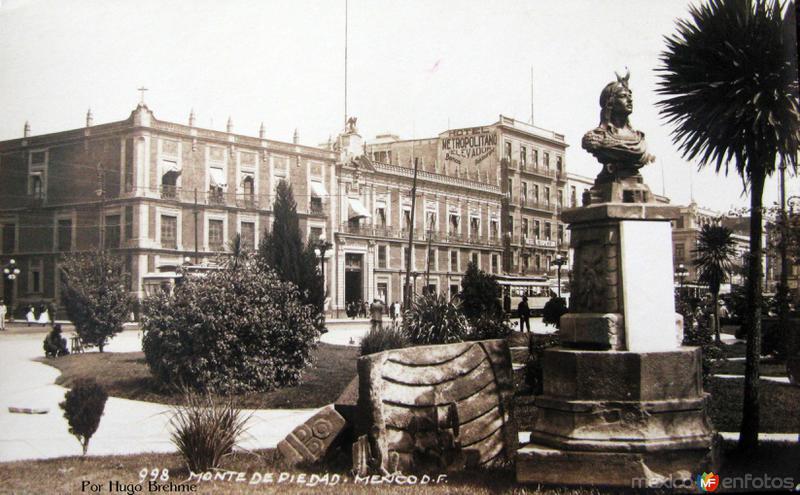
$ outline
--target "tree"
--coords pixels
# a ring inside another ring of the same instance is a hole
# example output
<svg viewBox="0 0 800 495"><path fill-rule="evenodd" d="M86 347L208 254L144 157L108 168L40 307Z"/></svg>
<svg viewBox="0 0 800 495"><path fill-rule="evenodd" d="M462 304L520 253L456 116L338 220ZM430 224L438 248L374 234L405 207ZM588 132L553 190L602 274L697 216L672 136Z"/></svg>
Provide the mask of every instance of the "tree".
<svg viewBox="0 0 800 495"><path fill-rule="evenodd" d="M104 389L92 379L80 379L75 384L73 388L66 392L64 401L59 404L69 425L69 432L77 438L82 447L83 455L87 453L89 441L98 428L108 396Z"/></svg>
<svg viewBox="0 0 800 495"><path fill-rule="evenodd" d="M236 269L232 263L200 276L187 275L171 294L162 293L145 300L142 323L144 353L152 374L164 385L189 388L196 391L230 394L254 391L265 391L297 383L304 368L310 363L318 332L315 322L314 308L304 304L295 285L279 278L275 271L244 256Z"/></svg>
<svg viewBox="0 0 800 495"><path fill-rule="evenodd" d="M732 268L732 261L736 254L735 247L735 242L732 237L732 231L727 227L720 225L707 225L703 226L698 237L697 246L694 251L695 257L694 263L698 271L698 280L702 283L707 284L712 295L713 306L712 312L713 316L712 323L716 343L720 343L719 305L718 301L721 284L725 281Z"/></svg>
<svg viewBox="0 0 800 495"><path fill-rule="evenodd" d="M501 304L502 290L495 277L479 269L475 263L470 261L461 282L461 289L460 295L462 311L467 318L471 320L483 315L489 315L502 318L502 308Z"/></svg>
<svg viewBox="0 0 800 495"><path fill-rule="evenodd" d="M743 417L739 445L744 451L754 451L758 445L759 413L759 357L761 344L762 262L762 195L766 177L775 172L777 156L797 169L796 154L798 147L798 114L796 40L793 3L788 3L785 13L779 0L711 0L706 4L689 7L690 19L677 21L677 33L666 38L666 48L661 57L659 92L665 98L658 103L663 118L674 126L673 139L687 159L699 159L700 168L713 163L718 173L722 170L727 174L729 163L733 162L750 194L752 212L750 220L750 257L747 289L750 306L747 317L747 344Z"/></svg>
<svg viewBox="0 0 800 495"><path fill-rule="evenodd" d="M62 275L62 300L69 318L75 326L79 338L83 346L97 346L101 353L109 339L123 330L123 322L128 320L134 301L128 290L128 276L125 272L122 258L104 251L89 253L83 253L66 256L61 265Z"/></svg>
<svg viewBox="0 0 800 495"><path fill-rule="evenodd" d="M316 246L311 241L304 246L299 225L299 217L291 186L285 181L280 181L276 189L276 195L273 207L274 220L271 232L266 230L259 247L258 257L261 262L273 268L283 280L289 281L299 288L304 302L316 308L318 320L322 317L324 309L324 280L318 269L318 263L314 250Z"/></svg>

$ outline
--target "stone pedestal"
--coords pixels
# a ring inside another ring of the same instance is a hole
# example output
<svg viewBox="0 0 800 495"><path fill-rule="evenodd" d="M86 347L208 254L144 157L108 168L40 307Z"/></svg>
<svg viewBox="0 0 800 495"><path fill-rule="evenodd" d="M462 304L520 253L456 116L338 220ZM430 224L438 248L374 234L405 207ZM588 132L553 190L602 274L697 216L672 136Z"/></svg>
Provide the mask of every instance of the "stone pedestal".
<svg viewBox="0 0 800 495"><path fill-rule="evenodd" d="M700 348L681 347L682 318L675 313L674 303L670 219L677 217L678 208L651 203L602 203L563 212L572 232L571 245L574 251L570 312L561 318L561 347L543 352L543 394L534 400L538 413L531 432L531 443L520 449L516 459L517 479L521 482L629 487L654 485L670 477L686 479L713 466L712 429L705 411L706 398L702 388Z"/></svg>

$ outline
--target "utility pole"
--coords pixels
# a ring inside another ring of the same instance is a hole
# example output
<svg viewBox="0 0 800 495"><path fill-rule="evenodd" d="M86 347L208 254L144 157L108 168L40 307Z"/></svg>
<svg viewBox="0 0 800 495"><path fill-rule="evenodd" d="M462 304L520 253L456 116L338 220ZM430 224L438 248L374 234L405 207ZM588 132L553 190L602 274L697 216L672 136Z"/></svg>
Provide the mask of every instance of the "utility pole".
<svg viewBox="0 0 800 495"><path fill-rule="evenodd" d="M784 356L787 357L795 350L793 331L789 328L788 313L789 292L788 285L788 274L789 268L787 256L789 221L786 210L786 199L785 182L786 162L782 158L780 168L780 184L781 206L780 212L781 220L781 225L779 231L780 238L779 251L781 267L780 280L780 296L778 312L780 333L784 346Z"/></svg>
<svg viewBox="0 0 800 495"><path fill-rule="evenodd" d="M99 161L96 166L97 174L98 189L95 191L100 200L99 206L98 225L98 240L100 249L105 250L104 237L104 223L105 199L104 176L104 172Z"/></svg>
<svg viewBox="0 0 800 495"><path fill-rule="evenodd" d="M405 293L404 294L404 307L408 310L411 300L410 274L411 270L411 264L413 256L413 238L415 223L415 211L418 169L418 160L415 156L414 161L414 170L411 194L412 198L410 221L408 243L408 254L406 258Z"/></svg>
<svg viewBox="0 0 800 495"><path fill-rule="evenodd" d="M194 188L194 205L193 209L194 219L194 237L195 265L199 265L199 254L198 241L199 237L198 232L198 213L199 215L198 206L198 195L197 188Z"/></svg>

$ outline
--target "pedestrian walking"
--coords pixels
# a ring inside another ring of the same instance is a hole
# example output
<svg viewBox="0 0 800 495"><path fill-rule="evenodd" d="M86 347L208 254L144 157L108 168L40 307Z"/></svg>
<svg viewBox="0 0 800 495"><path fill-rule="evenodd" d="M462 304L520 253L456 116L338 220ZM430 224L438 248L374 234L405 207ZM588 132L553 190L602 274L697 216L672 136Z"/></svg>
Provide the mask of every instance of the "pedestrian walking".
<svg viewBox="0 0 800 495"><path fill-rule="evenodd" d="M523 295L522 299L517 308L519 318L520 322L520 331L522 332L526 331L523 329L527 328L527 331L530 332L529 317L530 319L530 309L527 302L527 297Z"/></svg>
<svg viewBox="0 0 800 495"><path fill-rule="evenodd" d="M371 323L371 331L381 330L383 314L384 310L384 306L380 300L376 298L373 302L369 307Z"/></svg>
<svg viewBox="0 0 800 495"><path fill-rule="evenodd" d="M35 314L35 310L33 306L32 305L26 315L26 323L29 328L32 323L35 324L37 323L37 319Z"/></svg>
<svg viewBox="0 0 800 495"><path fill-rule="evenodd" d="M394 312L394 316L392 317L396 320L400 320L399 319L401 315L401 306L399 302L395 302Z"/></svg>
<svg viewBox="0 0 800 495"><path fill-rule="evenodd" d="M43 309L38 318L38 323L43 326L46 326L51 323L50 318L50 316L48 308L43 306Z"/></svg>
<svg viewBox="0 0 800 495"><path fill-rule="evenodd" d="M5 329L5 321L7 313L7 308L3 299L0 299L0 331Z"/></svg>

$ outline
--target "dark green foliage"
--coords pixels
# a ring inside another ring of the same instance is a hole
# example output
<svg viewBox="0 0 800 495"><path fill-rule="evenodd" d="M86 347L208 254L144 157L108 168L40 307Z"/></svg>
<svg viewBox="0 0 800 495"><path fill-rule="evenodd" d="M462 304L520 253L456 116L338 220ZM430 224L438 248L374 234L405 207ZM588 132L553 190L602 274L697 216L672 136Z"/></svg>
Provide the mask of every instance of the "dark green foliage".
<svg viewBox="0 0 800 495"><path fill-rule="evenodd" d="M745 318L748 331L742 425L739 443L744 450L752 453L758 446L759 416L759 360L761 341L761 305L763 280L762 259L763 208L762 199L766 177L775 172L777 157L797 170L797 151L800 146L800 104L798 100L795 11L793 2L787 2L785 10L780 2L765 0L711 0L706 3L689 6L690 19L677 21L677 33L666 38L666 48L661 57L659 92L665 97L659 104L662 116L673 126L673 139L687 159L699 159L700 167L713 164L717 171L727 171L731 160L750 193L750 256L747 299L752 305Z"/></svg>
<svg viewBox="0 0 800 495"><path fill-rule="evenodd" d="M404 314L403 321L403 331L412 345L421 345L442 344L462 342L468 333L468 323L461 310L460 303L456 300L450 300L445 296L439 293L416 296L410 307Z"/></svg>
<svg viewBox="0 0 800 495"><path fill-rule="evenodd" d="M469 320L470 329L469 333L466 337L467 340L476 340L497 339L506 338L511 332L511 327L507 319L501 316L481 315L477 317Z"/></svg>
<svg viewBox="0 0 800 495"><path fill-rule="evenodd" d="M400 327L392 325L383 325L380 327L371 328L369 332L365 334L360 343L360 355L363 356L388 350L408 347L409 343L407 338Z"/></svg>
<svg viewBox="0 0 800 495"><path fill-rule="evenodd" d="M62 302L69 318L75 326L78 335L83 346L97 346L101 353L109 339L123 330L123 323L129 319L134 299L128 292L128 277L124 272L124 264L121 257L103 251L99 252L66 255L61 265L63 275L62 280Z"/></svg>
<svg viewBox="0 0 800 495"><path fill-rule="evenodd" d="M694 263L697 268L699 282L707 284L712 296L712 315L711 324L716 343L720 341L720 327L718 319L718 303L720 286L727 278L732 268L733 260L736 255L735 246L731 229L721 225L715 225L705 224L698 235L697 247L694 251L695 257Z"/></svg>
<svg viewBox="0 0 800 495"><path fill-rule="evenodd" d="M312 305L316 312L317 327L321 330L324 325L322 318L324 307L324 286L323 279L318 269L319 263L314 252L315 247L313 243L303 244L296 204L291 187L286 181L280 181L276 189L276 196L273 206L274 220L271 231L266 231L259 245L258 260L275 270L282 279L290 282L299 288L304 303Z"/></svg>
<svg viewBox="0 0 800 495"><path fill-rule="evenodd" d="M531 334L531 339L529 349L529 357L525 369L525 381L533 395L539 395L543 393L543 382L542 359L544 350L548 348L560 345L560 339L557 333L543 335L539 334Z"/></svg>
<svg viewBox="0 0 800 495"><path fill-rule="evenodd" d="M557 328L560 328L560 318L568 312L566 298L552 297L545 305L543 308L543 323L547 325L553 325Z"/></svg>
<svg viewBox="0 0 800 495"><path fill-rule="evenodd" d="M90 439L97 430L108 397L103 388L91 379L82 379L77 381L72 389L66 392L64 401L59 404L69 425L69 432L76 437L81 444L84 456L86 455Z"/></svg>
<svg viewBox="0 0 800 495"><path fill-rule="evenodd" d="M215 400L209 395L199 395L185 391L185 405L174 407L174 412L170 421L171 439L191 472L199 473L220 467L223 458L231 454L238 438L246 431L246 426L250 416L243 416L230 400L221 403Z"/></svg>
<svg viewBox="0 0 800 495"><path fill-rule="evenodd" d="M713 372L714 361L723 356L721 345L715 341L712 326L712 315L713 308L710 302L705 303L698 301L694 305L680 297L676 302L676 311L683 316L683 345L702 347L702 370L704 383L708 384Z"/></svg>
<svg viewBox="0 0 800 495"><path fill-rule="evenodd" d="M226 394L265 390L297 384L302 371L310 362L310 354L318 334L313 307L303 304L296 286L279 278L275 272L258 263L246 259L237 270L230 267L209 272L204 276L188 276L171 294L160 294L145 301L142 327L144 332L143 349L153 375L163 384Z"/></svg>
<svg viewBox="0 0 800 495"><path fill-rule="evenodd" d="M482 316L496 316L502 314L501 300L502 290L495 277L479 269L475 263L469 262L467 269L461 281L461 291L459 295L463 314L469 319L476 318Z"/></svg>
<svg viewBox="0 0 800 495"><path fill-rule="evenodd" d="M69 353L66 339L62 336L60 324L56 324L44 339L43 347L46 357L58 357L70 354Z"/></svg>

